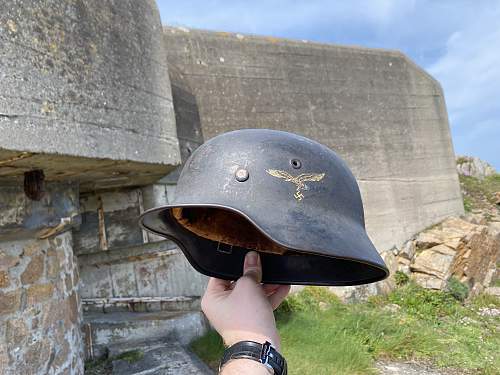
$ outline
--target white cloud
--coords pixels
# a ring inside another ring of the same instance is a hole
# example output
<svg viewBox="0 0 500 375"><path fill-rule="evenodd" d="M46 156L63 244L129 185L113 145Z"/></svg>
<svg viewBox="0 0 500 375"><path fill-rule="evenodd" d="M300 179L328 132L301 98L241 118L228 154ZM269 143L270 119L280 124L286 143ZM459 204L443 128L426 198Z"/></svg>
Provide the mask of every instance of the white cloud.
<svg viewBox="0 0 500 375"><path fill-rule="evenodd" d="M484 116L491 115L493 111L500 115L499 103L500 93L500 47L500 30L497 21L500 17L500 7L493 10L488 17L481 18L481 22L464 25L464 28L451 34L446 45L446 53L434 63L427 70L438 79L443 86L453 126L468 127L474 126L473 120L478 123L484 120Z"/></svg>

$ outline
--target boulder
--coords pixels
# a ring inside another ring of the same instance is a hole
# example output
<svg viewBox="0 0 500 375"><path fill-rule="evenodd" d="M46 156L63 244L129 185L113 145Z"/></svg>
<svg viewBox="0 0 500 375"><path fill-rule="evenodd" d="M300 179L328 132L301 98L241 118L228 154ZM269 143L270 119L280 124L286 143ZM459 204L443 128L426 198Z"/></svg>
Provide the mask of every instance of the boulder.
<svg viewBox="0 0 500 375"><path fill-rule="evenodd" d="M419 285L425 288L430 289L444 289L446 282L441 278L431 275L423 273L416 272L411 274L411 278Z"/></svg>
<svg viewBox="0 0 500 375"><path fill-rule="evenodd" d="M480 214L468 213L463 216L464 220L470 223L478 225L483 225L487 224L488 220L485 218L483 214Z"/></svg>
<svg viewBox="0 0 500 375"><path fill-rule="evenodd" d="M411 274L410 265L411 261L410 260L405 258L405 257L398 256L397 258L398 266L398 271L402 272L407 275L409 275Z"/></svg>
<svg viewBox="0 0 500 375"><path fill-rule="evenodd" d="M417 254L410 266L411 271L430 275L439 279L443 280L448 276L449 270L455 256L455 251L449 247L441 244L425 250Z"/></svg>
<svg viewBox="0 0 500 375"><path fill-rule="evenodd" d="M489 286L497 270L497 264L500 259L500 233L494 229L484 226L477 226L474 231L468 234L457 250L455 258L451 267L451 273L461 281L470 285L472 294L476 294L482 291Z"/></svg>
<svg viewBox="0 0 500 375"><path fill-rule="evenodd" d="M410 240L405 243L402 247L398 253L398 257L403 258L410 260L414 257L416 250L416 241L414 240Z"/></svg>
<svg viewBox="0 0 500 375"><path fill-rule="evenodd" d="M418 234L415 242L418 249L427 249L440 244L443 244L453 249L457 248L462 238L474 229L476 225L460 218L450 217L442 222L442 223Z"/></svg>
<svg viewBox="0 0 500 375"><path fill-rule="evenodd" d="M362 301L366 301L369 297L378 294L377 283L371 283L373 284L368 284L357 286L332 287L328 287L329 291L339 297L342 302L346 303Z"/></svg>
<svg viewBox="0 0 500 375"><path fill-rule="evenodd" d="M444 289L450 276L454 276L470 287L470 294L475 295L485 290L498 276L497 264L500 259L500 221L494 221L486 223L478 216L474 216L476 223L456 217L450 217L439 224L424 231L402 245L400 249L384 251L381 255L390 271L391 276L385 280L373 284L350 287L333 287L329 289L345 302L364 300L373 295L380 294L387 294L395 288L394 273L400 271L408 275L418 284L426 288L435 289Z"/></svg>
<svg viewBox="0 0 500 375"><path fill-rule="evenodd" d="M485 289L485 293L498 297L500 297L500 287L489 287Z"/></svg>
<svg viewBox="0 0 500 375"><path fill-rule="evenodd" d="M494 200L494 202L496 205L500 205L500 191L496 192L495 192L493 196Z"/></svg>

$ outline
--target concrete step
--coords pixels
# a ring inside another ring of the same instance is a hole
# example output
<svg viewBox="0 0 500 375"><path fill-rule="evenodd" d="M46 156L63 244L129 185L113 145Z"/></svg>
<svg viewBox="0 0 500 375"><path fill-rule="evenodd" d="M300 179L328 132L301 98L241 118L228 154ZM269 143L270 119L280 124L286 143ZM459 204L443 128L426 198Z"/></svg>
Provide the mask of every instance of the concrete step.
<svg viewBox="0 0 500 375"><path fill-rule="evenodd" d="M139 360L130 362L125 359L112 360L112 374L129 375L188 375L192 374L211 375L215 373L189 350L177 343L160 341L146 341L141 343L129 344L123 344L110 347L110 356L114 356L129 351L138 351L143 355Z"/></svg>
<svg viewBox="0 0 500 375"><path fill-rule="evenodd" d="M83 325L87 358L94 358L99 357L109 352L110 348L116 345L132 346L136 343L153 340L160 340L172 342L185 347L195 338L206 332L208 326L204 316L201 312L180 312L160 311L158 312L123 312L101 313L83 313L84 321Z"/></svg>

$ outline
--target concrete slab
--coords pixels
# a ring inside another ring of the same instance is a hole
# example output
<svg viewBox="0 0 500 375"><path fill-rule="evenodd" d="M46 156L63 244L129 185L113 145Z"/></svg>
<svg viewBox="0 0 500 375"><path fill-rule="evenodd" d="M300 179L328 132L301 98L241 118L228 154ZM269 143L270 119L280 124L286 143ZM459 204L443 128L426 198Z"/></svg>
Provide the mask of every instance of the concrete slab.
<svg viewBox="0 0 500 375"><path fill-rule="evenodd" d="M126 360L114 360L112 363L112 374L129 375L142 375L146 374L151 375L174 375L185 374L210 375L215 373L187 349L176 343L168 342L156 342L148 341L137 345L127 345L120 347L120 354L125 351L136 350L140 351L143 355L142 359L131 363ZM110 352L110 355L118 354L116 348Z"/></svg>
<svg viewBox="0 0 500 375"><path fill-rule="evenodd" d="M175 312L161 311L159 312L148 312L144 313L130 312L96 313L85 313L83 319L84 330L86 334L85 343L92 348L87 348L87 352L93 352L94 356L98 357L115 345L130 345L148 340L159 340L175 342L185 347L195 338L205 333L208 327L202 312Z"/></svg>

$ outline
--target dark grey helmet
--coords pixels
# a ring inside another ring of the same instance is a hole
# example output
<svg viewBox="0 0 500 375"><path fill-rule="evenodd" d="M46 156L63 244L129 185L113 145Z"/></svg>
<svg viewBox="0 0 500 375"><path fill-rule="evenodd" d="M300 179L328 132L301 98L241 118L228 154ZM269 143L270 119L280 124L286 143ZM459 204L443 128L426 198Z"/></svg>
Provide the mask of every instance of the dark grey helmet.
<svg viewBox="0 0 500 375"><path fill-rule="evenodd" d="M177 243L195 269L204 274L225 279L236 279L241 276L244 256L250 249L260 252L263 269L263 283L329 285L355 285L378 281L388 276L387 268L365 231L363 206L357 182L344 161L332 150L310 139L286 132L261 129L245 129L230 132L214 137L199 147L186 162L178 181L174 200L171 204L146 211L140 218L140 224L145 229L170 239Z"/></svg>

